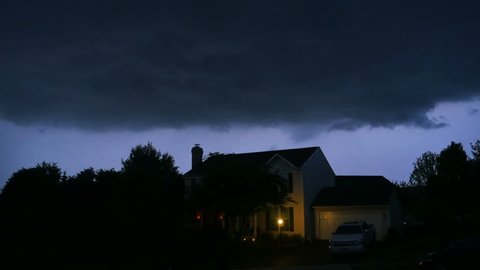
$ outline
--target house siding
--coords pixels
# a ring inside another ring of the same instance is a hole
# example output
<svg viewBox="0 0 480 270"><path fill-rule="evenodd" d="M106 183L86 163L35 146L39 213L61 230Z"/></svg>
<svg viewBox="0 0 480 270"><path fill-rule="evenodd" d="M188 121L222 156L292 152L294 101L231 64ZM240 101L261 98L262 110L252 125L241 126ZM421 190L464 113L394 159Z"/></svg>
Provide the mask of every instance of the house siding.
<svg viewBox="0 0 480 270"><path fill-rule="evenodd" d="M335 183L335 174L322 151L318 148L307 161L302 168L302 175L300 188L302 188L302 193L304 194L302 203L304 216L304 229L305 233L303 236L309 239L315 238L315 215L312 204L319 190L324 187L333 187Z"/></svg>
<svg viewBox="0 0 480 270"><path fill-rule="evenodd" d="M290 206L294 205L295 229L295 234L299 234L303 237L305 237L305 223L306 221L304 217L305 215L304 201L303 186L303 175L301 170L292 171L293 177L293 191L291 198L294 202L286 204Z"/></svg>
<svg viewBox="0 0 480 270"><path fill-rule="evenodd" d="M298 234L305 238L305 232L304 230L305 226L303 196L303 182L302 171L290 164L282 158L276 157L268 163L269 166L272 173L274 173L280 176L285 179L286 183L288 183L288 175L292 173L293 179L293 192L288 195L293 201L286 204L285 207L293 207L294 215L294 231L285 231L284 234Z"/></svg>
<svg viewBox="0 0 480 270"><path fill-rule="evenodd" d="M389 206L389 212L390 228L394 230L397 233L402 234L403 232L402 219L402 210L399 198L397 192L394 190L390 199Z"/></svg>

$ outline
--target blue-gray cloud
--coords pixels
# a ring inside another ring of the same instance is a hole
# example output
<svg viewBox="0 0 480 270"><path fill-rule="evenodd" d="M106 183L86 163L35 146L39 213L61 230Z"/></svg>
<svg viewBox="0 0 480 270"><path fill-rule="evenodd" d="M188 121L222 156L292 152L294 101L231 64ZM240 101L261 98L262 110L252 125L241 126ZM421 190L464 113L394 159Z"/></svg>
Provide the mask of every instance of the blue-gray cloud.
<svg viewBox="0 0 480 270"><path fill-rule="evenodd" d="M350 130L366 125L371 126L413 125L426 128L442 127L446 124L431 120L425 116L438 102L464 100L479 96L480 70L480 3L473 1L324 1L251 1L226 2L184 1L173 3L158 1L83 1L75 3L31 2L5 4L0 10L0 92L0 117L8 121L23 124L37 123L91 129L122 129L141 130L159 127L182 127L200 125L223 127L238 123L253 125L313 125Z"/></svg>

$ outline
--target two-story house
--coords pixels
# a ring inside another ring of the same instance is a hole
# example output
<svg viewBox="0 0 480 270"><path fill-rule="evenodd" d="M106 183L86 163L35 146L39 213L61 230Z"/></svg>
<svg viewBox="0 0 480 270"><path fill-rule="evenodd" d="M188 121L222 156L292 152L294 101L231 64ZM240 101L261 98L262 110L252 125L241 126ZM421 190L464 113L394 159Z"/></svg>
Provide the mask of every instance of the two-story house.
<svg viewBox="0 0 480 270"><path fill-rule="evenodd" d="M289 195L293 202L290 202L281 209L260 210L251 217L251 224L254 234L266 232L278 233L281 225L282 233L299 235L306 238L313 238L315 234L315 214L311 206L319 190L325 187L333 187L335 183L335 174L322 151L319 147L302 148L222 155L222 164L233 164L247 168L266 168L284 179ZM192 148L192 169L184 174L186 196L192 193L197 185L201 185L204 173L211 166L216 166L215 157L203 158L203 150L198 144ZM283 221L282 225L277 224L279 219Z"/></svg>

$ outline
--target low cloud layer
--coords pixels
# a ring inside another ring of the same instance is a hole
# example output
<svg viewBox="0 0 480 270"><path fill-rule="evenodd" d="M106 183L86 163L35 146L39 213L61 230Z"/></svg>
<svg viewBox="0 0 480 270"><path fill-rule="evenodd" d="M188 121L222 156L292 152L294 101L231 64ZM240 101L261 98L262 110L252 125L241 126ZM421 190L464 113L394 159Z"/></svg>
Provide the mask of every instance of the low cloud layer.
<svg viewBox="0 0 480 270"><path fill-rule="evenodd" d="M427 112L440 102L466 100L480 96L480 3L476 1L369 1L286 1L219 2L191 1L165 4L160 1L80 1L76 4L44 1L21 2L0 7L0 118L22 125L39 124L99 130L123 129L140 130L162 127L208 126L222 128L235 124L260 125L312 125L345 130L355 129L365 125L378 126L412 125L427 128L440 127L447 124L427 117Z"/></svg>

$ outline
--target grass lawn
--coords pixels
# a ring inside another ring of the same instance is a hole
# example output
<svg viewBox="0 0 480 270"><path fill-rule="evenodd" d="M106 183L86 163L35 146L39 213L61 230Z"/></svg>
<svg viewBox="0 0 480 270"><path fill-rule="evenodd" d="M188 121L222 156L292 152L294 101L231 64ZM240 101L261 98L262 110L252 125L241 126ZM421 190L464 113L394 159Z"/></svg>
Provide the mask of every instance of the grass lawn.
<svg viewBox="0 0 480 270"><path fill-rule="evenodd" d="M293 245L281 246L277 244L261 245L263 244L253 244L242 246L233 258L231 263L232 269L248 268L253 267L283 266L290 265L306 265L326 263L331 262L331 259L328 253L328 243L324 242L317 242L315 243L305 243Z"/></svg>
<svg viewBox="0 0 480 270"><path fill-rule="evenodd" d="M240 248L236 254L232 259L231 265L232 269L236 269L256 267L282 266L293 265L306 265L330 263L332 259L328 253L328 242L316 242L314 243L305 243L293 245L288 245L280 246L279 244L271 245L253 244L242 246Z"/></svg>

